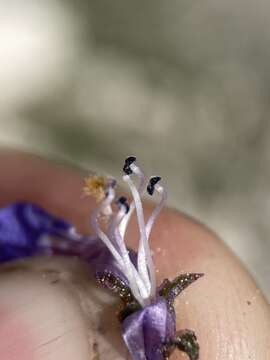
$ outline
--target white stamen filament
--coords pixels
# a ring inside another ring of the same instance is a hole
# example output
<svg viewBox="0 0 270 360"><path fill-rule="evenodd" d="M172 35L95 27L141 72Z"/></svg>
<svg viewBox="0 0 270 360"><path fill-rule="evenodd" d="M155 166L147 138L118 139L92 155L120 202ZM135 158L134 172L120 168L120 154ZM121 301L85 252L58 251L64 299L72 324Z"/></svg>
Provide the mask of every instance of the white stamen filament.
<svg viewBox="0 0 270 360"><path fill-rule="evenodd" d="M161 196L161 198L159 202L152 213L147 222L146 227L146 233L148 239L150 234L152 227L154 223L161 211L164 206L167 199L167 193L166 191L161 185L157 184L155 185L155 189Z"/></svg>
<svg viewBox="0 0 270 360"><path fill-rule="evenodd" d="M129 252L126 247L124 240L120 235L118 227L122 220L126 215L126 209L123 205L118 212L111 221L108 232L109 236L106 235L100 228L98 224L98 217L104 208L108 206L108 203L111 203L112 196L110 196L110 191L109 194L103 202L99 208L93 215L92 224L97 234L109 249L117 262L121 270L124 274L128 280L129 286L134 296L142 306L148 304L149 293L145 287L144 283L140 277L135 267L131 261L129 256ZM113 244L115 241L120 250L120 254Z"/></svg>
<svg viewBox="0 0 270 360"><path fill-rule="evenodd" d="M116 229L114 235L120 250L123 260L125 268L125 275L127 278L129 282L129 286L133 294L137 299L142 306L144 306L146 301L149 297L149 293L147 289L145 287L144 283L134 265L131 261L130 258L128 249L127 249L123 238L122 238L118 229Z"/></svg>
<svg viewBox="0 0 270 360"><path fill-rule="evenodd" d="M147 306L155 295L156 291L156 281L154 265L149 245L149 238L152 227L164 204L166 199L166 193L162 186L155 184L155 190L162 196L159 203L149 218L147 224L145 224L144 215L141 197L146 188L146 180L144 174L137 165L131 162L130 167L132 174L138 176L139 183L137 188L129 175L124 175L123 180L128 184L132 194L133 199L127 212L126 204L118 203L120 206L119 211L113 216L111 204L115 196L114 186L109 184L107 190L107 195L98 208L93 214L91 219L92 225L97 235L105 244L112 254L119 268L128 281L128 285L133 295L142 307ZM137 218L140 236L139 245L137 256L137 263L136 267L131 260L129 252L124 241L126 230L132 214L136 208ZM101 214L111 214L111 220L106 231L102 230L99 224L99 218Z"/></svg>
<svg viewBox="0 0 270 360"><path fill-rule="evenodd" d="M148 267L150 268L153 267L152 259L146 235L144 217L143 209L141 200L137 189L134 184L129 175L124 175L123 180L128 183L133 197L137 214L137 218L139 229L140 235L140 239L138 253L138 259L137 261L138 271L144 281L149 293L151 293L151 283L149 278Z"/></svg>
<svg viewBox="0 0 270 360"><path fill-rule="evenodd" d="M155 189L161 196L161 197L160 201L155 208L149 218L146 225L146 235L149 243L149 239L152 228L154 223L161 211L164 206L167 199L167 192L161 185L157 184L155 185ZM151 290L151 296L155 296L156 280L155 274L151 274L151 270L149 270L150 272L150 276L152 284L153 284ZM153 271L155 270L152 267Z"/></svg>
<svg viewBox="0 0 270 360"><path fill-rule="evenodd" d="M134 174L135 174L139 177L139 181L138 192L141 197L146 187L146 182L147 184L146 178L144 174L139 167L134 164L131 164L130 167ZM134 211L135 207L135 201L133 200L130 205L130 207L129 211L122 221L119 227L119 230L122 237L124 238L129 221Z"/></svg>
<svg viewBox="0 0 270 360"><path fill-rule="evenodd" d="M101 204L93 214L91 218L91 223L93 228L98 236L104 243L108 248L114 257L121 269L123 270L123 261L117 250L116 250L108 236L102 231L99 225L98 220L100 214L104 214L104 210L107 212L108 209L111 209L111 204L115 196L115 192L113 188L109 186L108 192L109 192L107 196Z"/></svg>

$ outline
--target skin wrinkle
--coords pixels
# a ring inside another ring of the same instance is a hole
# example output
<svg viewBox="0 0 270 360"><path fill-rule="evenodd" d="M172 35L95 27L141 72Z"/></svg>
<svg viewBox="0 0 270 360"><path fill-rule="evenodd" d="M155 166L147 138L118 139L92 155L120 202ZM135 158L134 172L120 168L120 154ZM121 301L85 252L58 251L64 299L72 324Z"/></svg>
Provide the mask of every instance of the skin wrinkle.
<svg viewBox="0 0 270 360"><path fill-rule="evenodd" d="M110 301L109 305L103 302L101 296L97 297L92 289L97 287L96 280L89 275L89 271L85 269L84 273L81 273L71 277L69 285L71 287L70 289L78 299L78 303L82 312L83 316L87 323L89 346L93 348L93 343L96 343L95 339L101 336L106 337L109 335L110 340L109 338L108 342L111 341L114 343L117 343L121 341L120 332L120 327L117 322L115 316L115 297L110 296L109 302ZM115 323L117 328L115 332L116 336L111 337L106 330L106 328L100 320L102 319L102 314L105 319L109 319L110 323ZM97 307L95 312L99 313L94 316L93 310L93 303L95 303ZM102 293L105 292L102 288L97 290ZM99 345L99 352L102 352L102 346ZM122 346L123 349L123 343Z"/></svg>
<svg viewBox="0 0 270 360"><path fill-rule="evenodd" d="M51 339L48 341L40 344L38 347L39 348L46 346L52 343L57 341L63 337L64 335L65 337L66 332L62 334L57 336L52 339Z"/></svg>
<svg viewBox="0 0 270 360"><path fill-rule="evenodd" d="M97 336L96 333L100 333L104 335L105 331L99 323L100 316L93 316L93 302L100 302L101 297L95 298L93 291L89 292L92 287L96 288L97 286L95 279L91 278L89 274L88 268L87 268L81 264L76 264L83 268L80 270L74 268L75 272L71 273L67 280L63 280L69 288L69 289L78 300L78 305L79 305L87 326L88 335L87 335L89 346L89 348L93 348L93 344ZM115 319L115 309L113 305L112 310L114 312L107 315L106 318ZM117 334L118 342L120 339L120 329L118 329ZM112 297L111 298L112 305L115 303L115 299ZM103 313L106 312L105 307L105 303L103 303ZM63 268L62 272L67 272ZM100 288L99 291L104 292ZM61 272L58 276L61 277Z"/></svg>
<svg viewBox="0 0 270 360"><path fill-rule="evenodd" d="M89 274L89 270L87 266L76 259L68 259L59 257L49 258L41 258L31 259L27 261L31 266L27 269L28 274L33 272L42 276L48 267L50 272L58 273L60 282L51 286L58 287L64 287L67 296L76 299L76 303L83 319L87 332L86 337L88 342L89 352L89 356L93 356L93 343L98 341L101 355L107 353L109 344L113 345L115 349L115 354L111 359L118 359L123 358L120 354L125 354L126 350L120 335L120 325L115 315L117 307L115 299L112 295L108 296L107 292L103 289L98 288L95 279ZM69 274L62 279L61 278L61 273ZM113 330L113 335L107 329ZM42 327L46 326L46 323L42 323ZM19 270L19 265L17 265L17 270ZM99 292L99 296L95 295Z"/></svg>
<svg viewBox="0 0 270 360"><path fill-rule="evenodd" d="M61 316L57 315L57 319L53 320L50 316L43 318L42 322L38 322L34 323L34 333L38 334L29 351L40 358L40 356L51 357L50 353L55 353L55 351L62 351L63 344L67 342L71 335L78 333L79 328L81 328L79 333L83 334L84 330L82 330L86 321L80 321L78 324L79 317L75 314L71 316L69 315L69 322L66 324L65 307L69 309L71 304L78 310L75 311L80 311L78 306L77 301L66 285L60 283L56 286L54 285L50 285L48 281L41 277L42 274L34 271L34 264L33 267L33 271L28 270L26 272L19 270L20 275L26 280L25 288L24 292L28 293L29 285L33 282L38 284L38 290L34 292L34 298L33 305L27 303L27 296L25 299L25 309L21 308L22 312L17 309L14 313L12 302L9 306L7 312L14 315L15 312L17 319L18 315L23 318L28 318L29 310L33 307L42 309L44 306L44 298L48 299L48 286L54 286L54 294L53 296L57 298L56 291L60 294L64 308L62 305L62 312ZM38 340L43 333L47 335L46 346L41 346L45 340ZM58 338L58 342L54 344L51 340L55 338L54 333L59 331L57 329L61 330L60 334L55 337ZM50 335L50 331L52 324L52 320L54 323L54 330ZM50 306L47 311L54 313L55 310ZM0 297L0 304L3 300L3 293ZM33 328L30 322L28 327ZM16 272L12 276L16 278ZM25 327L24 332L28 329ZM17 298L13 302L17 302ZM82 314L80 319L83 319ZM4 358L9 360L9 357ZM3 281L1 278L2 284L3 286ZM64 331L60 329L66 329ZM67 302L66 306L64 303ZM74 318L75 321L71 320Z"/></svg>

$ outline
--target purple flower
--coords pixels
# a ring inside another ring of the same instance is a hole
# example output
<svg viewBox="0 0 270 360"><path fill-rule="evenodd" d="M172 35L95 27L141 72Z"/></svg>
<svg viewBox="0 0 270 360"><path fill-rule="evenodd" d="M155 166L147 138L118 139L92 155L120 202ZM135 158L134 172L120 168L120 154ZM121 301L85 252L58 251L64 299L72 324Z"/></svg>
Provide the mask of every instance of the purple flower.
<svg viewBox="0 0 270 360"><path fill-rule="evenodd" d="M149 244L150 233L153 225L164 205L167 197L165 189L158 182L162 179L158 176L153 176L147 181L145 176L141 169L135 164L136 158L132 156L126 159L123 169L124 173L123 179L129 187L133 200L129 205L125 197L121 197L115 200L115 191L116 181L108 181L104 194L104 198L92 216L92 225L97 235L109 250L112 256L111 268L105 267L96 273L97 278L101 284L117 293L122 301L122 308L119 314L119 319L122 324L123 338L134 360L156 360L167 359L173 350L177 348L187 353L191 360L197 360L199 355L199 347L195 334L188 329L176 334L175 315L173 304L175 297L179 295L186 287L203 275L201 274L182 274L172 281L165 279L162 285L158 288L156 282L155 270ZM125 245L125 234L131 215L136 211L139 234L139 244L137 253L130 252ZM146 223L141 198L146 191L150 195L157 193L160 198L156 207ZM106 231L99 222L103 215L108 217ZM113 202L118 205L118 211L114 213L112 206ZM133 177L137 177L137 182L133 182Z"/></svg>
<svg viewBox="0 0 270 360"><path fill-rule="evenodd" d="M165 189L160 184L161 177L154 176L147 180L143 172L135 163L135 157L130 157L125 160L123 179L130 189L133 200L130 204L124 196L115 199L116 180L112 179L106 179L95 176L87 179L85 191L89 194L94 194L100 203L91 216L91 223L96 235L91 237L78 234L74 226L65 221L54 216L37 206L29 203L16 203L0 210L0 262L8 261L38 254L59 254L69 256L76 255L86 261L94 272L99 283L118 294L121 300L122 306L118 316L122 326L122 335L131 355L134 360L158 360L167 359L175 348L185 352L191 360L197 360L199 356L199 347L195 334L189 330L176 332L176 326L174 306L174 299L189 285L199 278L203 274L181 274L172 281L165 279L161 285L157 287L154 265L149 244L149 239L152 227L164 205L167 197ZM139 243L137 252L127 249L125 242L125 235L131 216L136 211L139 233ZM151 195L155 194L159 195L159 202L146 223L144 216L143 205L141 199L145 192ZM133 181L134 176L137 181Z"/></svg>

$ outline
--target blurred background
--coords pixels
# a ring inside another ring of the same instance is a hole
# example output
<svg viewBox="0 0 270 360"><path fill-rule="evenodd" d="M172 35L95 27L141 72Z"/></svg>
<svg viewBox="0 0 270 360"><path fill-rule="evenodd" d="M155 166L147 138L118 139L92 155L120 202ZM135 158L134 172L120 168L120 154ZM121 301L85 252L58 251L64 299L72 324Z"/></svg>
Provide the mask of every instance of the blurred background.
<svg viewBox="0 0 270 360"><path fill-rule="evenodd" d="M128 155L137 155L140 164L150 173L162 175L169 193L169 204L198 218L216 231L246 264L270 300L270 166L270 121L270 6L268 0L201 0L150 0L144 1L112 0L0 0L0 144L28 150L90 169L120 176L123 159Z"/></svg>

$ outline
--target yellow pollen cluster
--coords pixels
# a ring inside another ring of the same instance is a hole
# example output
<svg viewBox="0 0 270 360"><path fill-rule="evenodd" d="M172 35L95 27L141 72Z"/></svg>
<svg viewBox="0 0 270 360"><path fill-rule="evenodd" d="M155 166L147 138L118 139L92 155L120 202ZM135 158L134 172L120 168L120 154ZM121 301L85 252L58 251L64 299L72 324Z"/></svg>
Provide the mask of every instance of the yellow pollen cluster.
<svg viewBox="0 0 270 360"><path fill-rule="evenodd" d="M84 180L85 182L85 186L83 187L83 191L85 195L89 196L93 196L96 200L98 202L102 201L104 199L105 195L106 179L101 176L93 175L88 177Z"/></svg>

